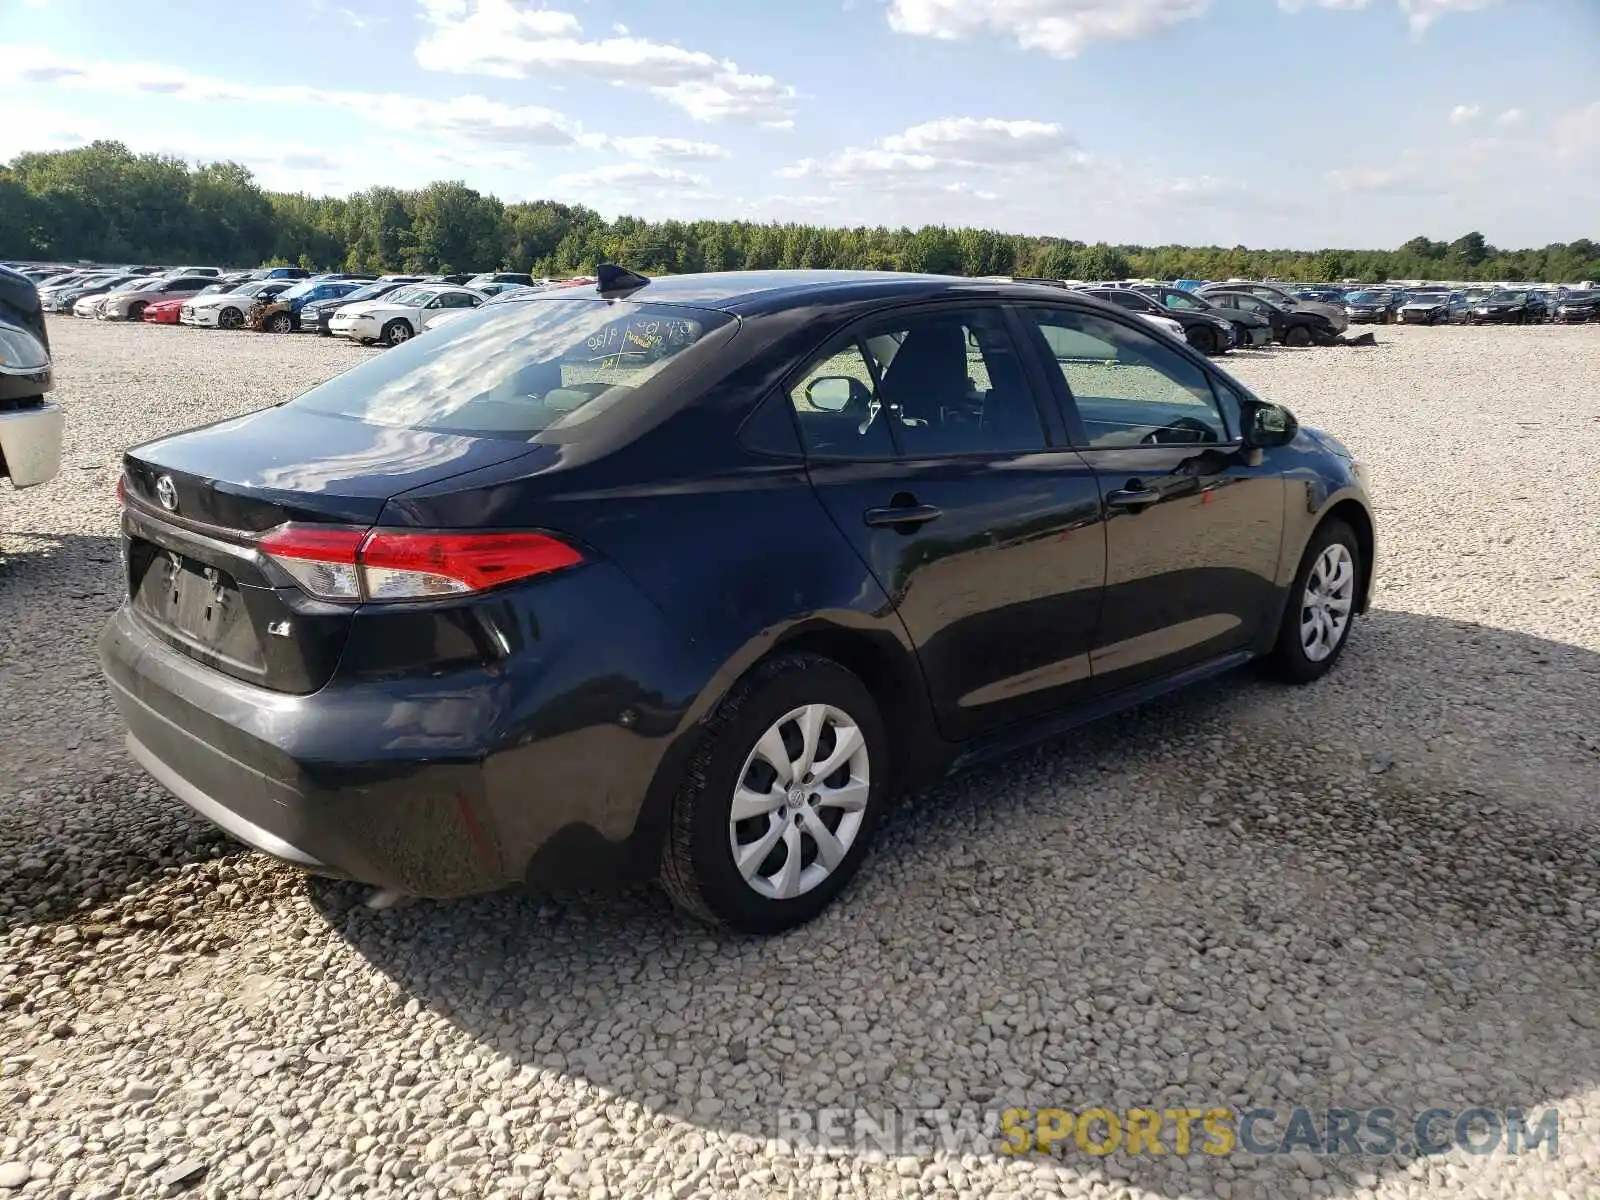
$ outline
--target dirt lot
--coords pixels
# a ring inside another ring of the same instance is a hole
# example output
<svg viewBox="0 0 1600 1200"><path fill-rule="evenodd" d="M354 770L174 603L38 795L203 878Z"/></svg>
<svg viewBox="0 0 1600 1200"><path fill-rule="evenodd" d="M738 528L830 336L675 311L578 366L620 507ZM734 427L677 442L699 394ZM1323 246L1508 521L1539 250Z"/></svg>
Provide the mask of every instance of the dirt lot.
<svg viewBox="0 0 1600 1200"><path fill-rule="evenodd" d="M281 399L373 353L330 340L64 321L50 327L70 429L61 476L0 503L0 1196L578 1196L1383 1196L1584 1197L1600 1178L1600 613L1600 328L1381 329L1379 348L1235 353L1227 361L1246 383L1341 437L1369 463L1381 524L1377 604L1328 680L1292 691L1242 673L948 782L899 808L860 880L828 916L794 935L762 943L710 934L678 919L654 890L580 898L498 898L370 912L357 888L306 880L220 837L131 767L93 657L94 637L120 595L112 483L123 446ZM774 1140L823 1108L951 1112L1021 1106L1276 1109L1343 1107L1396 1109L1402 1134L1424 1109L1559 1110L1556 1152L1258 1156L1165 1152L1007 1156L993 1139L938 1153L870 1153L836 1134L829 1154Z"/></svg>

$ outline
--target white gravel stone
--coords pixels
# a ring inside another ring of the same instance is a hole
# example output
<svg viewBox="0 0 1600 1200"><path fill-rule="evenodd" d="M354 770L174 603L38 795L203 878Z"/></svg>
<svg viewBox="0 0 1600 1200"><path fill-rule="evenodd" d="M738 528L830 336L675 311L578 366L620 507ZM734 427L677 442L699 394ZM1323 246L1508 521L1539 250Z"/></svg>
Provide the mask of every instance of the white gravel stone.
<svg viewBox="0 0 1600 1200"><path fill-rule="evenodd" d="M51 321L69 437L61 477L22 494L0 485L0 1047L0 1186L48 1196L156 1196L186 1159L208 1170L174 1185L198 1196L747 1196L1382 1197L1591 1195L1600 1171L1600 993L1600 519L1600 328L1381 329L1378 349L1241 352L1225 361L1247 384L1345 440L1369 465L1381 526L1377 601L1333 675L1303 690L1236 675L960 776L897 807L866 870L837 907L807 929L768 942L713 936L680 920L653 890L584 898L499 897L371 911L362 889L305 878L232 844L132 766L94 661L94 638L122 592L112 488L122 447L281 399L375 353L334 340ZM779 1109L919 1109L940 1105L1092 1108L1360 1106L1559 1109L1560 1152L1403 1158L1085 1155L1008 1157L992 1142L944 1151L814 1154L775 1140Z"/></svg>

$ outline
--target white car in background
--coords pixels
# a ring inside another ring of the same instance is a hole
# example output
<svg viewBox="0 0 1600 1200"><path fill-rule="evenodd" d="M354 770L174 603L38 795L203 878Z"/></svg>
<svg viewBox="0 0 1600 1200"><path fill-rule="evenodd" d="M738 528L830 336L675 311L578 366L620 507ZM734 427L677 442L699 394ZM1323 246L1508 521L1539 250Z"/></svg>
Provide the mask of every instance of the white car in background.
<svg viewBox="0 0 1600 1200"><path fill-rule="evenodd" d="M1186 334L1184 328L1178 321L1152 313L1136 312L1135 315L1142 317L1151 324L1161 329L1181 342L1186 342Z"/></svg>
<svg viewBox="0 0 1600 1200"><path fill-rule="evenodd" d="M288 279L250 281L229 289L226 285L212 285L220 290L205 289L181 306L178 323L191 326L226 329L242 329L253 305L257 303L266 303L299 281Z"/></svg>
<svg viewBox="0 0 1600 1200"><path fill-rule="evenodd" d="M485 300L484 294L465 287L437 284L418 284L399 289L383 297L344 306L335 312L329 323L330 333L366 344L377 342L392 346L407 341L421 331L430 317L449 311L464 311L481 305Z"/></svg>

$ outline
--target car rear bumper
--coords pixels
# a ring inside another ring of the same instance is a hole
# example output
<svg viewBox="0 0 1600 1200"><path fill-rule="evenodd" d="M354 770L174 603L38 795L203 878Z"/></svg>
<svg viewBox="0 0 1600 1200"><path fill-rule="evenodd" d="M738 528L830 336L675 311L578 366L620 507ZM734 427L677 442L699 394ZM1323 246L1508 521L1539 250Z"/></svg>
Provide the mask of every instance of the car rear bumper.
<svg viewBox="0 0 1600 1200"><path fill-rule="evenodd" d="M675 741L682 712L661 710L659 687L624 684L623 663L652 652L664 664L674 640L620 573L597 564L577 586L544 587L543 628L561 634L561 647L539 644L505 663L393 678L355 677L345 668L315 694L291 694L264 689L213 670L171 647L124 604L100 634L100 660L136 760L180 800L242 841L297 867L421 896L450 898L516 885L589 886L645 874L654 864L653 826L639 819L664 757ZM353 634L344 660L360 656Z"/></svg>
<svg viewBox="0 0 1600 1200"><path fill-rule="evenodd" d="M64 420L62 409L54 404L46 403L40 406L17 410L0 410L0 473L10 477L13 487L27 487L47 482L58 473L61 461Z"/></svg>

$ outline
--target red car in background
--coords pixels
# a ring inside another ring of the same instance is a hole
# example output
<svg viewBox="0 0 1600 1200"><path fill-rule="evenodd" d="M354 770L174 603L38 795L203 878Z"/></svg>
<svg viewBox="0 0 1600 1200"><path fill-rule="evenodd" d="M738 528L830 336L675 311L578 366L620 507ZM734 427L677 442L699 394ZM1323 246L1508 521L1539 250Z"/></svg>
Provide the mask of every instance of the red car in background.
<svg viewBox="0 0 1600 1200"><path fill-rule="evenodd" d="M233 290L231 286L225 283L219 282L204 287L192 297L175 297L171 299L153 301L146 304L141 318L148 323L179 324L181 310L184 304L200 297Z"/></svg>
<svg viewBox="0 0 1600 1200"><path fill-rule="evenodd" d="M185 297L148 303L142 313L142 322L178 325L180 309L189 298Z"/></svg>

